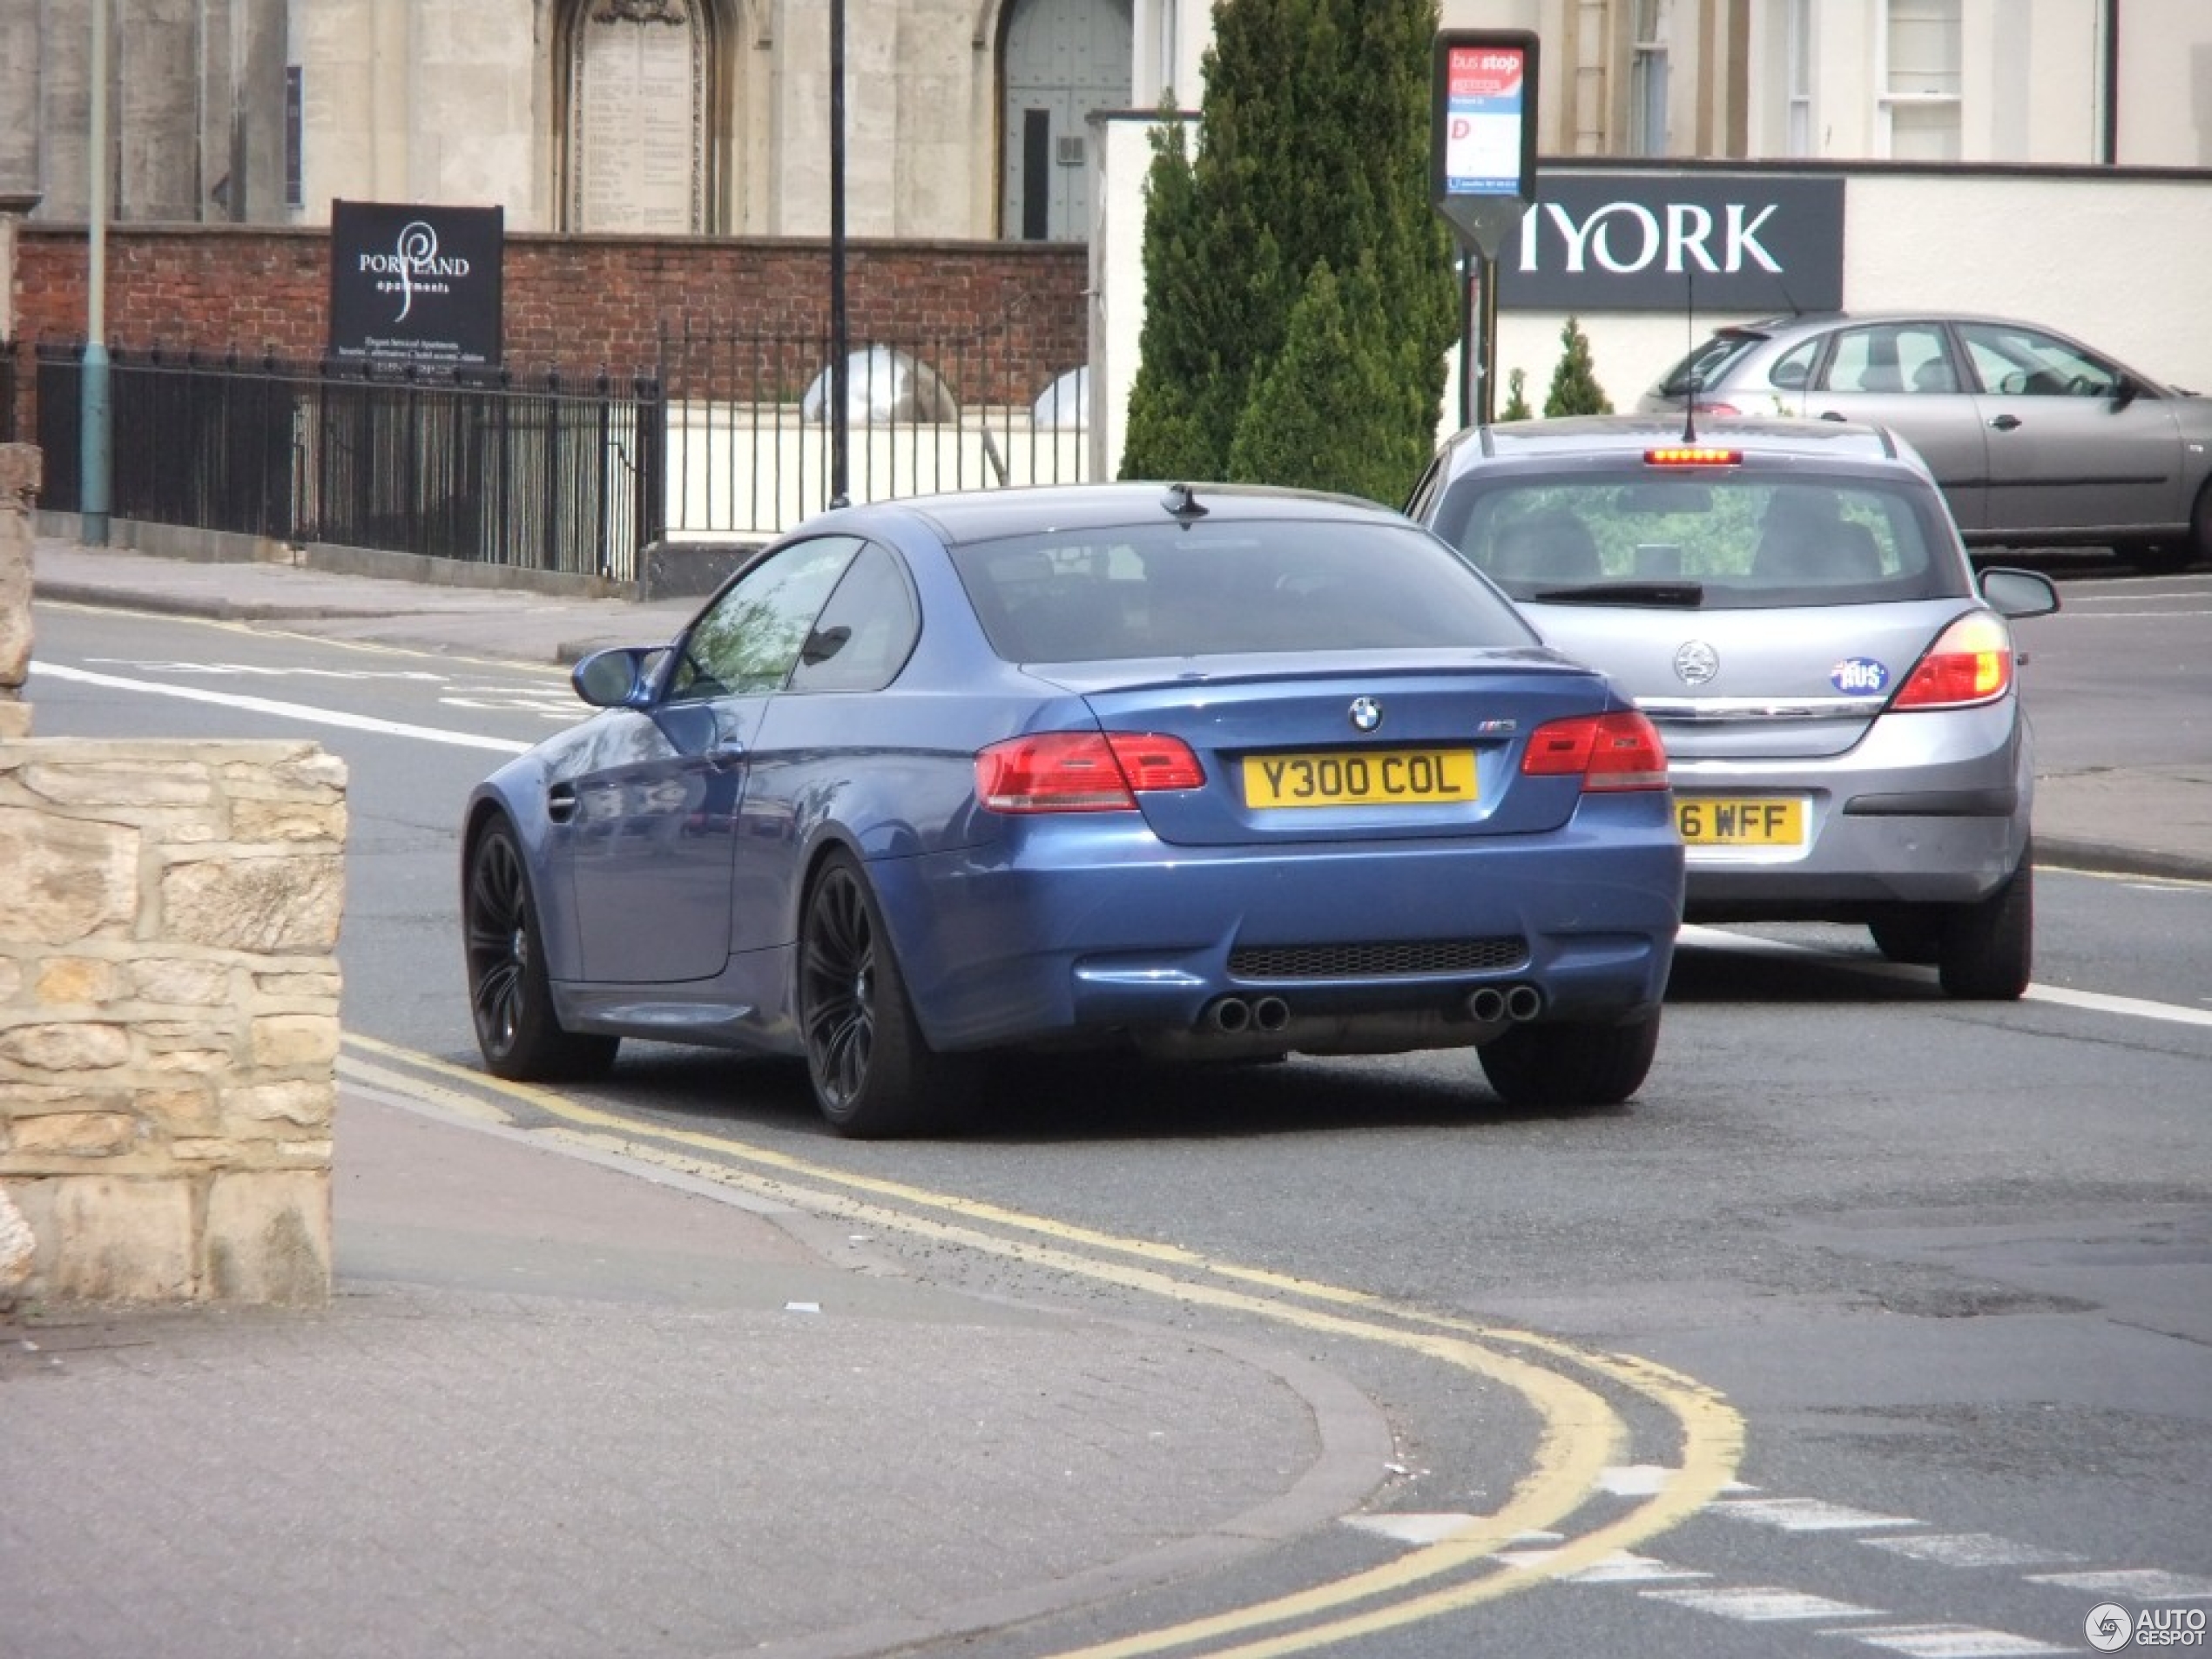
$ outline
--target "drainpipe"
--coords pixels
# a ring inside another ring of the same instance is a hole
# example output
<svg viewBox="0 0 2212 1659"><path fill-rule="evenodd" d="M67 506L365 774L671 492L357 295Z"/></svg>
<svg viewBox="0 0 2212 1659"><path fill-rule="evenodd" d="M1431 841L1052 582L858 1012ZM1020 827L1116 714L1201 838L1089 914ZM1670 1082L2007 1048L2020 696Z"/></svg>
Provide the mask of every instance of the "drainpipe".
<svg viewBox="0 0 2212 1659"><path fill-rule="evenodd" d="M2104 34L2102 60L2102 121L2101 164L2108 166L2118 165L2118 97L2120 73L2119 38L2121 0L2104 0Z"/></svg>
<svg viewBox="0 0 2212 1659"><path fill-rule="evenodd" d="M85 545L105 546L110 539L110 482L111 438L109 359L105 336L107 219L109 211L108 105L109 17L111 0L95 0L91 7L88 231L87 329L82 368L80 447L80 542Z"/></svg>

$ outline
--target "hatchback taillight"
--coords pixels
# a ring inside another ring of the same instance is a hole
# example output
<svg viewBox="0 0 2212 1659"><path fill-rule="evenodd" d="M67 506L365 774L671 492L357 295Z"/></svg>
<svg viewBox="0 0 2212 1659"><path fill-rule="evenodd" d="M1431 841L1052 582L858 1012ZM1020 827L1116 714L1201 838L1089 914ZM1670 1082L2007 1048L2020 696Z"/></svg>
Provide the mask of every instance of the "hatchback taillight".
<svg viewBox="0 0 2212 1659"><path fill-rule="evenodd" d="M1179 738L1155 734L1093 732L1041 733L1000 742L978 752L974 763L978 799L986 810L1009 814L1122 811L1135 810L1136 792L1190 789L1204 786L1205 772L1193 752Z"/></svg>
<svg viewBox="0 0 2212 1659"><path fill-rule="evenodd" d="M2008 629L1998 615L1977 611L1953 621L1911 672L1890 704L1895 710L1927 710L1965 706L1990 702L2004 695L2013 684L2014 653Z"/></svg>
<svg viewBox="0 0 2212 1659"><path fill-rule="evenodd" d="M1522 758L1521 772L1532 776L1581 775L1584 792L1612 792L1664 789L1669 782L1663 743L1656 727L1641 711L1631 710L1547 722L1532 733Z"/></svg>

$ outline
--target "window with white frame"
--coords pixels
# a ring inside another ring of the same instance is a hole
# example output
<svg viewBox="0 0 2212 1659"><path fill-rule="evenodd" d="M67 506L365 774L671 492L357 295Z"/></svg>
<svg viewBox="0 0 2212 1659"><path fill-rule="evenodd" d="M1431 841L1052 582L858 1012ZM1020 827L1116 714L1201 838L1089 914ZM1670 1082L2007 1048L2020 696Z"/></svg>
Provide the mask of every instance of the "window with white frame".
<svg viewBox="0 0 2212 1659"><path fill-rule="evenodd" d="M1961 0L1886 0L1883 43L1884 74L1880 106L1886 154L1894 159L1955 160L1960 158L1962 58Z"/></svg>
<svg viewBox="0 0 2212 1659"><path fill-rule="evenodd" d="M1632 20L1629 153L1657 157L1668 153L1667 131L1669 64L1668 44L1673 0L1635 0Z"/></svg>

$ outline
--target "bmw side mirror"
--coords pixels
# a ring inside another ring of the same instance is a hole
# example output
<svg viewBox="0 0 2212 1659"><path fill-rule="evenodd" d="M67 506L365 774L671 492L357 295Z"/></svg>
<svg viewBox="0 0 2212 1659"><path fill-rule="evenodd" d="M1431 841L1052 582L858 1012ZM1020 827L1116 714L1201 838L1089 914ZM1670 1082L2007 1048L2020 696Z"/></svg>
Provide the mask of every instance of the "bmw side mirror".
<svg viewBox="0 0 2212 1659"><path fill-rule="evenodd" d="M643 698L651 681L645 665L658 651L633 647L606 650L593 653L577 663L570 675L572 687L583 702L596 707L617 707L632 705Z"/></svg>

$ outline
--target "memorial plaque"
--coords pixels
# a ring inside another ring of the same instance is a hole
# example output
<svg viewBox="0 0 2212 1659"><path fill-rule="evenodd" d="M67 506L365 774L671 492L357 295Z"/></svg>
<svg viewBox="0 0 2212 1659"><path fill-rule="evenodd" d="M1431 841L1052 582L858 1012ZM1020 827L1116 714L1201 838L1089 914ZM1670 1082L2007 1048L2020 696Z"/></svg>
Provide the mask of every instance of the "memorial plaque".
<svg viewBox="0 0 2212 1659"><path fill-rule="evenodd" d="M685 0L604 0L585 12L573 59L570 219L573 228L589 232L696 232L705 228L701 142L705 79L705 36Z"/></svg>

